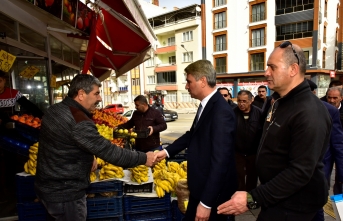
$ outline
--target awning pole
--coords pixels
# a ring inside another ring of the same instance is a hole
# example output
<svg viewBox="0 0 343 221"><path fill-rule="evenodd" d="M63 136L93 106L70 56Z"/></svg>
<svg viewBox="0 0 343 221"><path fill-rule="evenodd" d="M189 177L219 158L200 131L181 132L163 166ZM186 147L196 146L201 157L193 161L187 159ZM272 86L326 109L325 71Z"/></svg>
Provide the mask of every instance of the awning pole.
<svg viewBox="0 0 343 221"><path fill-rule="evenodd" d="M94 11L92 11L92 18L91 23L90 36L87 48L87 51L83 68L82 73L83 74L87 74L95 52L97 42L96 33L96 25L98 17L97 14L96 15Z"/></svg>

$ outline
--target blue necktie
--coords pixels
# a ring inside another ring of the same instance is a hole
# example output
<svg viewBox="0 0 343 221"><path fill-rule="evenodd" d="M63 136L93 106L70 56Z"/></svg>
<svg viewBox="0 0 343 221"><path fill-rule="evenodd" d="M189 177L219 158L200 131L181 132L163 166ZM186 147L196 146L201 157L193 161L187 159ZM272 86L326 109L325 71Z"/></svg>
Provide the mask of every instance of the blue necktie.
<svg viewBox="0 0 343 221"><path fill-rule="evenodd" d="M194 128L196 126L199 120L201 111L202 111L202 106L200 102L200 106L198 108L195 121Z"/></svg>

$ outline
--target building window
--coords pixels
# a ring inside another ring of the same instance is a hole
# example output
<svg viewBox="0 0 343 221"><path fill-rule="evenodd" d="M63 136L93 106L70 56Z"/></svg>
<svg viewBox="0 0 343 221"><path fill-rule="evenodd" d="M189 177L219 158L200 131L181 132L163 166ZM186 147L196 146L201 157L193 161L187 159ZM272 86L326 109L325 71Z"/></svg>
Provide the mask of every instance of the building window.
<svg viewBox="0 0 343 221"><path fill-rule="evenodd" d="M264 53L257 53L255 54L251 54L251 63L250 70L253 71L257 71L264 70L265 65L264 64Z"/></svg>
<svg viewBox="0 0 343 221"><path fill-rule="evenodd" d="M167 95L164 97L164 101L167 102L177 102L177 93L175 92L168 91Z"/></svg>
<svg viewBox="0 0 343 221"><path fill-rule="evenodd" d="M155 84L155 76L148 76L148 80L147 84Z"/></svg>
<svg viewBox="0 0 343 221"><path fill-rule="evenodd" d="M226 4L226 0L214 0L214 7L221 6L221 5L225 5Z"/></svg>
<svg viewBox="0 0 343 221"><path fill-rule="evenodd" d="M215 17L214 29L216 29L225 28L226 26L226 12L220 12L222 13L218 13L214 15Z"/></svg>
<svg viewBox="0 0 343 221"><path fill-rule="evenodd" d="M132 86L135 86L136 84L136 79L132 79Z"/></svg>
<svg viewBox="0 0 343 221"><path fill-rule="evenodd" d="M169 64L175 64L176 62L176 56L170 56L169 59Z"/></svg>
<svg viewBox="0 0 343 221"><path fill-rule="evenodd" d="M187 52L183 53L183 62L192 62L193 60L193 52Z"/></svg>
<svg viewBox="0 0 343 221"><path fill-rule="evenodd" d="M145 63L147 67L155 66L154 65L154 57L152 57L145 62Z"/></svg>
<svg viewBox="0 0 343 221"><path fill-rule="evenodd" d="M181 96L182 94L181 98L181 102L190 102L195 103L195 99L191 98L190 94L188 93L182 93Z"/></svg>
<svg viewBox="0 0 343 221"><path fill-rule="evenodd" d="M220 36L216 36L215 39L216 42L215 47L215 51L222 51L226 50L226 35L218 35Z"/></svg>
<svg viewBox="0 0 343 221"><path fill-rule="evenodd" d="M252 5L252 13L251 22L255 22L263 20L265 20L265 3L260 3L262 4L258 4Z"/></svg>
<svg viewBox="0 0 343 221"><path fill-rule="evenodd" d="M263 28L259 29L252 30L252 34L251 45L253 47L261 46L265 45L265 29Z"/></svg>
<svg viewBox="0 0 343 221"><path fill-rule="evenodd" d="M306 64L309 65L309 51L304 51L305 58L306 60Z"/></svg>
<svg viewBox="0 0 343 221"><path fill-rule="evenodd" d="M172 72L161 72L157 73L157 84L175 84L176 82L176 72L174 71Z"/></svg>
<svg viewBox="0 0 343 221"><path fill-rule="evenodd" d="M312 9L314 8L314 0L276 0L276 15L291 13L299 11L302 11Z"/></svg>
<svg viewBox="0 0 343 221"><path fill-rule="evenodd" d="M323 43L326 43L326 35L327 29L325 25L324 26L324 31L323 36L324 34L323 39Z"/></svg>
<svg viewBox="0 0 343 221"><path fill-rule="evenodd" d="M323 51L322 65L322 68L325 68L326 64L326 51Z"/></svg>
<svg viewBox="0 0 343 221"><path fill-rule="evenodd" d="M175 37L172 37L168 38L168 46L172 46L175 45Z"/></svg>
<svg viewBox="0 0 343 221"><path fill-rule="evenodd" d="M193 39L193 32L191 31L186 31L188 32L184 32L183 35L183 39L184 43L186 41L192 41Z"/></svg>
<svg viewBox="0 0 343 221"><path fill-rule="evenodd" d="M277 36L276 37L276 41L281 41L291 39L303 38L308 37L312 37L313 35L312 30L313 32L313 21L307 21L305 22L295 23L276 26L276 32Z"/></svg>
<svg viewBox="0 0 343 221"><path fill-rule="evenodd" d="M324 5L325 3L324 8L324 17L327 17L327 10L328 4L326 0L325 1Z"/></svg>
<svg viewBox="0 0 343 221"><path fill-rule="evenodd" d="M226 57L219 57L221 58L217 58L215 59L216 65L216 72L219 73L225 73L226 71Z"/></svg>

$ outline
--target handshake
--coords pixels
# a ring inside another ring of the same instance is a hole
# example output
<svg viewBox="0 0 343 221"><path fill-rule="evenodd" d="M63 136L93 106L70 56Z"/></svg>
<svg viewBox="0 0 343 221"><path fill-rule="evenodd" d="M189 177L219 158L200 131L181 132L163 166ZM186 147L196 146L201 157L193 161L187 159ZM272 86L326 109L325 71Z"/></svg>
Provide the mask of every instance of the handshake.
<svg viewBox="0 0 343 221"><path fill-rule="evenodd" d="M147 152L146 154L147 156L147 160L145 164L146 166L150 167L154 166L167 157L167 155L166 151L162 150L162 151L151 152Z"/></svg>

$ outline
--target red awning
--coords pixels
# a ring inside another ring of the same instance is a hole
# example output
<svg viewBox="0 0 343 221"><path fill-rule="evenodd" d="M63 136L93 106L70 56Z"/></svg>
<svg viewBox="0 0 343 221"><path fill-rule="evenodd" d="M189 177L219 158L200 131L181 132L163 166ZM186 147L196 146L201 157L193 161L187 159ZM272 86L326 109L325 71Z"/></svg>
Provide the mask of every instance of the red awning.
<svg viewBox="0 0 343 221"><path fill-rule="evenodd" d="M101 0L96 2L95 7L95 15L92 20L92 26L85 62L83 69L83 73L87 73L88 70L91 69L92 74L102 80L106 79L109 75L111 69L115 70L117 77L123 74L142 63L147 58L146 56L155 43L156 38L143 13L137 7L137 0Z"/></svg>

